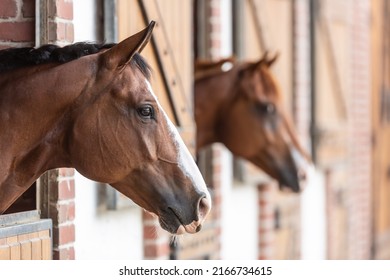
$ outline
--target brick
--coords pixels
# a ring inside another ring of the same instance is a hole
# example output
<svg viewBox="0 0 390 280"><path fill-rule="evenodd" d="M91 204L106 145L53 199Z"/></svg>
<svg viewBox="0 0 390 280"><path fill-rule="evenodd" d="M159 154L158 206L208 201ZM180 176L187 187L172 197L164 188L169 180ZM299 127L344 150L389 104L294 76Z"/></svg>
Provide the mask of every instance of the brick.
<svg viewBox="0 0 390 280"><path fill-rule="evenodd" d="M70 247L66 248L62 248L53 250L53 259L56 260L75 260L75 251L74 247Z"/></svg>
<svg viewBox="0 0 390 280"><path fill-rule="evenodd" d="M57 228L53 228L53 243L54 247L58 247L64 245L75 242L75 225L73 224L68 224L66 225L61 225Z"/></svg>
<svg viewBox="0 0 390 280"><path fill-rule="evenodd" d="M66 24L67 23L59 22L55 25L57 25L56 33L56 37L55 40L62 41L66 41Z"/></svg>
<svg viewBox="0 0 390 280"><path fill-rule="evenodd" d="M221 48L222 44L220 40L214 40L216 39L210 41L211 47L211 48L219 51Z"/></svg>
<svg viewBox="0 0 390 280"><path fill-rule="evenodd" d="M72 202L68 204L67 209L67 221L72 221L75 219L76 211L75 213L76 207L76 206L74 202Z"/></svg>
<svg viewBox="0 0 390 280"><path fill-rule="evenodd" d="M209 9L210 13L209 16L212 17L220 17L221 12L219 7L212 7Z"/></svg>
<svg viewBox="0 0 390 280"><path fill-rule="evenodd" d="M61 41L65 42L72 43L74 39L74 28L73 23L69 22L57 22L59 23L52 22L51 24L52 26L49 35L49 39L52 41Z"/></svg>
<svg viewBox="0 0 390 280"><path fill-rule="evenodd" d="M163 244L149 245L144 246L144 253L146 258L164 258L168 259L170 253L170 249L168 243L161 243Z"/></svg>
<svg viewBox="0 0 390 280"><path fill-rule="evenodd" d="M269 207L267 208L261 208L260 212L259 217L260 218L263 220L268 219L274 219L274 217L275 213L273 208Z"/></svg>
<svg viewBox="0 0 390 280"><path fill-rule="evenodd" d="M35 25L33 21L28 21L26 22L0 22L0 37L2 40L14 42L33 42L35 39Z"/></svg>
<svg viewBox="0 0 390 280"><path fill-rule="evenodd" d="M35 0L25 0L21 3L23 3L22 8L22 14L24 18L34 18L35 16Z"/></svg>
<svg viewBox="0 0 390 280"><path fill-rule="evenodd" d="M56 1L58 0L48 0L48 14L49 14L51 18L55 18L57 15L57 5Z"/></svg>
<svg viewBox="0 0 390 280"><path fill-rule="evenodd" d="M67 23L66 26L66 41L70 43L74 41L74 25L71 23Z"/></svg>
<svg viewBox="0 0 390 280"><path fill-rule="evenodd" d="M15 0L3 0L1 1L0 2L0 18L12 18L17 16L17 6Z"/></svg>
<svg viewBox="0 0 390 280"><path fill-rule="evenodd" d="M71 0L57 0L56 3L57 9L57 13L56 15L60 18L70 20L74 19L73 18L73 1Z"/></svg>
<svg viewBox="0 0 390 280"><path fill-rule="evenodd" d="M57 220L53 219L53 222L56 224L61 224L70 221L74 221L75 217L75 205L74 201L73 201L62 204L59 204L57 208Z"/></svg>
<svg viewBox="0 0 390 280"><path fill-rule="evenodd" d="M222 154L221 148L219 146L215 146L217 147L213 148L213 157L216 159L220 159L220 158Z"/></svg>
<svg viewBox="0 0 390 280"><path fill-rule="evenodd" d="M213 167L213 174L220 174L222 172L222 168L221 164L214 164Z"/></svg>
<svg viewBox="0 0 390 280"><path fill-rule="evenodd" d="M75 175L75 171L74 168L60 168L59 171L59 176L64 177L73 177Z"/></svg>
<svg viewBox="0 0 390 280"><path fill-rule="evenodd" d="M74 179L65 179L61 181L60 180L58 187L58 200L62 200L73 199L75 196L75 184Z"/></svg>
<svg viewBox="0 0 390 280"><path fill-rule="evenodd" d="M144 224L143 231L143 238L146 240L154 240L158 238L158 230L159 230L156 226L150 225L145 226Z"/></svg>
<svg viewBox="0 0 390 280"><path fill-rule="evenodd" d="M263 246L261 250L260 249L259 259L262 260L273 259L273 244L272 246L271 244L267 246Z"/></svg>
<svg viewBox="0 0 390 280"><path fill-rule="evenodd" d="M54 42L58 40L57 39L58 27L56 22L51 22L53 21L49 22L49 35L48 33L49 40L50 42Z"/></svg>

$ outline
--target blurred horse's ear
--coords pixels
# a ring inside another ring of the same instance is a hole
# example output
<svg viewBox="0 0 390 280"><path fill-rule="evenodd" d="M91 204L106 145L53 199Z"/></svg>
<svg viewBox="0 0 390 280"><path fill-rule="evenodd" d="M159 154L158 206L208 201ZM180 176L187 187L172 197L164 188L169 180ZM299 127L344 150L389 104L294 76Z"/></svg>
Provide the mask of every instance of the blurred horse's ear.
<svg viewBox="0 0 390 280"><path fill-rule="evenodd" d="M272 56L270 56L269 51L266 51L263 56L257 64L260 65L265 65L269 67L277 60L279 56L279 52L277 52Z"/></svg>
<svg viewBox="0 0 390 280"><path fill-rule="evenodd" d="M152 35L152 32L155 26L155 21L151 21L149 25L143 30L133 35L121 42L102 54L103 61L107 68L112 69L121 69L128 64L131 60L135 53L140 53L149 41Z"/></svg>

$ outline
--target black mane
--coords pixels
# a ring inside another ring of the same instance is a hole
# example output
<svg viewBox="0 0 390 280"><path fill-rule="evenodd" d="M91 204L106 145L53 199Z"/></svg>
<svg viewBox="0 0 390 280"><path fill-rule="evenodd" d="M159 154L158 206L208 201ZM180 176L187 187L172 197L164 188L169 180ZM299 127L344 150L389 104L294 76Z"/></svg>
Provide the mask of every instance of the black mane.
<svg viewBox="0 0 390 280"><path fill-rule="evenodd" d="M50 44L42 46L38 48L29 47L19 48L12 48L0 50L0 73L24 67L44 64L49 63L65 63L79 58L85 56L97 53L102 50L112 48L116 44L101 44L81 42L62 47ZM141 71L145 77L150 78L150 67L141 55L136 53L131 61L132 66L136 66Z"/></svg>

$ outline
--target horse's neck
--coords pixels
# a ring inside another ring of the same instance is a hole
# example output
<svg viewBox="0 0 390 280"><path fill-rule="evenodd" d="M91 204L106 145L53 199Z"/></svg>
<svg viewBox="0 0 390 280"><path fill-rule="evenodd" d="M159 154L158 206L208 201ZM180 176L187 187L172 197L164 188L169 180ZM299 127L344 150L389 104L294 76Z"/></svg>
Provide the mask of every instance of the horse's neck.
<svg viewBox="0 0 390 280"><path fill-rule="evenodd" d="M206 146L212 143L220 141L217 131L219 123L222 117L220 113L224 111L223 108L231 101L231 91L234 83L236 72L233 70L228 72L215 75L205 78L198 79L195 83L195 90L194 94L195 106L195 119L197 127L197 147L198 149Z"/></svg>
<svg viewBox="0 0 390 280"><path fill-rule="evenodd" d="M24 185L30 183L48 169L59 167L58 165L67 165L66 156L60 145L64 145L66 132L66 119L70 115L69 111L85 87L86 81L83 77L82 67L77 71L70 69L64 64L51 69L47 65L43 66L43 70L35 69L26 69L25 76L17 74L17 78L13 80L13 72L3 75L10 75L9 79L2 79L0 86L0 127L3 132L0 135L0 185L6 182L16 185Z"/></svg>
<svg viewBox="0 0 390 280"><path fill-rule="evenodd" d="M49 169L69 166L70 162L66 153L66 139L71 113L71 109L86 88L89 81L88 74L88 68L82 66L76 67L70 63L53 67L49 65L38 66L27 69L20 69L14 72L2 73L0 80L0 191L0 214L6 210L42 173Z"/></svg>

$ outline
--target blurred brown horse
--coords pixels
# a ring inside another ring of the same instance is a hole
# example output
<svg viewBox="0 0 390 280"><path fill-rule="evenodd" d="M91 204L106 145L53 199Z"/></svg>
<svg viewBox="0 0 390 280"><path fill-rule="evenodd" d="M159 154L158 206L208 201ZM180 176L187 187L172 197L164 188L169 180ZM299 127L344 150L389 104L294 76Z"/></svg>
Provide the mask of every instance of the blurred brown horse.
<svg viewBox="0 0 390 280"><path fill-rule="evenodd" d="M198 149L215 142L221 142L235 155L242 157L253 163L279 182L280 186L288 187L295 192L300 192L310 160L298 141L292 127L291 122L283 108L281 94L277 82L270 70L270 66L275 62L276 56L270 59L265 55L262 59L254 63L243 62L239 63L232 59L225 59L217 62L197 61L195 68L195 118L197 126L197 145Z"/></svg>
<svg viewBox="0 0 390 280"><path fill-rule="evenodd" d="M194 161L175 128L161 107L149 83L150 70L145 60L138 54L149 41L154 25L153 21L147 28L116 45L76 44L61 48L51 45L44 46L38 49L30 48L0 50L0 214L4 212L14 201L26 191L41 174L47 170L60 167L74 167L83 175L93 180L108 183L142 207L158 216L161 226L171 233L180 234L186 232L193 233L198 232L211 207L210 196L203 179Z"/></svg>

